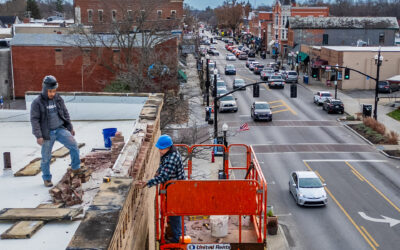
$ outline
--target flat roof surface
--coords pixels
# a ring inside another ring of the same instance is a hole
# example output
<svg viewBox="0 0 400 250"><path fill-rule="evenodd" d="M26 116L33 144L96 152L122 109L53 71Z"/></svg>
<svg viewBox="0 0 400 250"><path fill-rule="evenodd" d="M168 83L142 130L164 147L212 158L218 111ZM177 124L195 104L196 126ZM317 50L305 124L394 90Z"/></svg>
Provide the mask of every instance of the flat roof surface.
<svg viewBox="0 0 400 250"><path fill-rule="evenodd" d="M11 152L12 170L3 170L3 164L0 168L0 210L4 208L33 208L43 203L51 203L51 198L49 192L49 188L44 187L41 174L29 177L14 177L13 174L34 159L41 156L41 147L36 144L36 140L31 131L31 126L29 122L0 122L0 152ZM53 249L65 249L75 232L81 221L69 222L51 222L47 224L29 239L8 240L0 240L0 250L18 250L30 248L30 250ZM73 122L76 133L75 137L78 143L85 143L86 145L80 149L80 153L81 157L90 152L92 148L104 148L102 129L107 128L114 127L121 131L124 137L126 142L132 133L136 120L125 120L123 121L95 121ZM69 155L63 158L59 158L51 165L50 169L53 176L53 184L56 185L65 173L70 163ZM0 225L0 235L14 224L1 222ZM56 142L52 151L62 147L60 143ZM3 162L3 153L0 156L0 162Z"/></svg>
<svg viewBox="0 0 400 250"><path fill-rule="evenodd" d="M325 48L338 51L351 51L370 52L378 52L379 48L379 47L364 47L346 46L323 46L323 48ZM400 52L400 47L396 46L388 46L386 47L380 47L381 51L382 52Z"/></svg>

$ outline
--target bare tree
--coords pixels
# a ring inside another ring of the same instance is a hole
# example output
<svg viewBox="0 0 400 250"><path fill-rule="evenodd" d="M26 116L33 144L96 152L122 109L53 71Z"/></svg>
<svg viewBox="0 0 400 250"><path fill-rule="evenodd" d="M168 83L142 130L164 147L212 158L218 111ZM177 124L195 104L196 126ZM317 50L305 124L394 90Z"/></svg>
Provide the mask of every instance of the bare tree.
<svg viewBox="0 0 400 250"><path fill-rule="evenodd" d="M244 4L243 2L239 2L235 0L225 0L222 6L216 8L214 11L218 21L218 26L221 28L228 28L232 29L234 33L236 32L242 20L245 13L244 12Z"/></svg>

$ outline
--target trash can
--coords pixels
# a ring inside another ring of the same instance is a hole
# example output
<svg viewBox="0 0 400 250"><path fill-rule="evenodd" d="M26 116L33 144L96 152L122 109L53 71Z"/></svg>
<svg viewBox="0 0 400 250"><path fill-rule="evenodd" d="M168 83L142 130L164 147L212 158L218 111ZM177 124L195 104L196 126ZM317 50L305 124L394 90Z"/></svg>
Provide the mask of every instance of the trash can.
<svg viewBox="0 0 400 250"><path fill-rule="evenodd" d="M372 113L372 105L370 104L362 104L362 113L364 117L371 117Z"/></svg>
<svg viewBox="0 0 400 250"><path fill-rule="evenodd" d="M303 80L304 84L308 84L309 82L309 76L308 75L304 75L303 78Z"/></svg>
<svg viewBox="0 0 400 250"><path fill-rule="evenodd" d="M106 148L110 148L112 146L111 137L114 137L117 131L117 128L107 128L103 129L104 144Z"/></svg>

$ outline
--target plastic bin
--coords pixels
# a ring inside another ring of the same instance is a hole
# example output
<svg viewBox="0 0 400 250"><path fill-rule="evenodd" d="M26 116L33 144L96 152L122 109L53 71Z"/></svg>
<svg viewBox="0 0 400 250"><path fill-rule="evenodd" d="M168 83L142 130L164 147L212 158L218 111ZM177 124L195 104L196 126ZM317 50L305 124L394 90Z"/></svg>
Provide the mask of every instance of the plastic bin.
<svg viewBox="0 0 400 250"><path fill-rule="evenodd" d="M106 128L104 129L103 130L104 144L106 148L111 148L112 144L111 139L111 137L114 137L117 131L117 128Z"/></svg>
<svg viewBox="0 0 400 250"><path fill-rule="evenodd" d="M308 84L309 82L309 76L308 75L304 75L303 78L303 80L304 84Z"/></svg>

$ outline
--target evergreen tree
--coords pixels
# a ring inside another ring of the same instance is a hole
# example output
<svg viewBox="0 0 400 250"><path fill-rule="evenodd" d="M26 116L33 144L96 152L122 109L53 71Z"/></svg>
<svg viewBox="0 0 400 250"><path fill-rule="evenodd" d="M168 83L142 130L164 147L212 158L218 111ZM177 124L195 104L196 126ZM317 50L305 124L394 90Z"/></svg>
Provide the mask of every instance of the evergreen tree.
<svg viewBox="0 0 400 250"><path fill-rule="evenodd" d="M64 6L63 0L56 0L56 11L60 13L63 13L64 9L63 8L63 4Z"/></svg>
<svg viewBox="0 0 400 250"><path fill-rule="evenodd" d="M27 6L26 10L31 12L31 15L30 15L32 18L39 19L41 18L41 16L39 8L35 0L27 0Z"/></svg>

